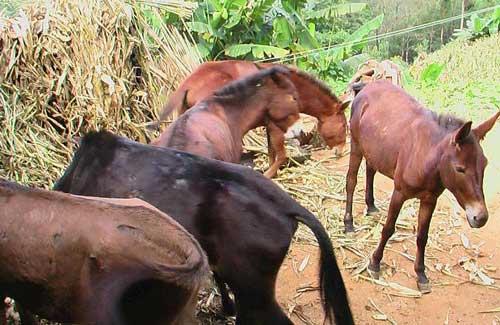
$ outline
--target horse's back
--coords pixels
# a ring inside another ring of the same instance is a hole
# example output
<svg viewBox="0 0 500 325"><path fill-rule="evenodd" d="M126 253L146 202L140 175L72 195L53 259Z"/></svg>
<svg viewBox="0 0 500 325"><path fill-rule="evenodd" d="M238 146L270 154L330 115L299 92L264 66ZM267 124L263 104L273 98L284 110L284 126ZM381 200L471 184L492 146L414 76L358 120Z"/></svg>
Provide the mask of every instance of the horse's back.
<svg viewBox="0 0 500 325"><path fill-rule="evenodd" d="M207 97L212 94L215 90L231 81L248 75L257 72L258 70L257 66L252 62L248 61L214 61L203 63L191 74L183 81L179 88L183 90L188 90L188 96L195 96L202 99Z"/></svg>
<svg viewBox="0 0 500 325"><path fill-rule="evenodd" d="M414 124L418 122L423 110L417 102L400 88L385 80L380 80L366 85L353 100L350 124L352 137L371 167L391 178L402 146L410 147L415 129Z"/></svg>
<svg viewBox="0 0 500 325"><path fill-rule="evenodd" d="M199 155L204 157L238 163L240 155L241 144L235 140L226 120L224 114L217 114L217 105L211 102L203 101L178 118L160 137L159 141L155 142L154 145L162 147L167 147Z"/></svg>
<svg viewBox="0 0 500 325"><path fill-rule="evenodd" d="M212 61L203 63L186 78L179 86L171 98L167 106L168 114L173 108L171 106L181 106L181 102L183 97L184 92L187 92L185 100L185 106L181 107L179 113L183 114L186 110L212 95L214 91L232 81L251 74L258 71L258 67L251 61L245 61L231 60L229 61Z"/></svg>

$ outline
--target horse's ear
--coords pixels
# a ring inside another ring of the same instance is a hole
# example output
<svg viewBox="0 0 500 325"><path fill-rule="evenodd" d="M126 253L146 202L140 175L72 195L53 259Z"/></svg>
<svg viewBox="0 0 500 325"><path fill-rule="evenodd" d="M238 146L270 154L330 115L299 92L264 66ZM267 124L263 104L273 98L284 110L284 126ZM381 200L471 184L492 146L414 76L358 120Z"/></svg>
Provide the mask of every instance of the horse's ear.
<svg viewBox="0 0 500 325"><path fill-rule="evenodd" d="M180 115L187 111L189 109L189 105L187 100L188 90L185 90L182 99L182 104L179 108L178 114Z"/></svg>
<svg viewBox="0 0 500 325"><path fill-rule="evenodd" d="M468 122L467 122L455 132L453 136L452 143L452 144L459 145L465 140L470 133L471 132L471 128L472 122L470 121Z"/></svg>
<svg viewBox="0 0 500 325"><path fill-rule="evenodd" d="M348 99L344 101L340 104L339 109L339 111L343 111L348 107L352 100L350 99Z"/></svg>
<svg viewBox="0 0 500 325"><path fill-rule="evenodd" d="M282 71L277 71L270 74L271 79L280 87L285 87L290 86L291 81L290 80L288 76L288 74L287 70L284 74Z"/></svg>
<svg viewBox="0 0 500 325"><path fill-rule="evenodd" d="M485 136L492 128L494 126L496 121L500 115L500 111L487 120L483 122L472 130L475 136L478 140L482 140Z"/></svg>

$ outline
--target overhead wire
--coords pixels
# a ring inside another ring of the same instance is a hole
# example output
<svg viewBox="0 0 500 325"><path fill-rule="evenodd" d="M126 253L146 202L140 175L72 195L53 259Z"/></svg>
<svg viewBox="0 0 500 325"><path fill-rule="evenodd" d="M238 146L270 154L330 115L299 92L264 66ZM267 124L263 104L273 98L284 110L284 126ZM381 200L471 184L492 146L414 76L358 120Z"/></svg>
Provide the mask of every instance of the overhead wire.
<svg viewBox="0 0 500 325"><path fill-rule="evenodd" d="M350 41L338 44L321 47L320 48L293 53L277 58L269 58L257 60L254 62L283 62L294 59L293 60L320 53L330 51L360 44L393 37L439 25L474 15L475 14L480 14L500 8L500 5L496 5L490 7L477 10L463 14L442 19L415 26L409 27L394 31L391 31L383 34L370 36L357 41Z"/></svg>

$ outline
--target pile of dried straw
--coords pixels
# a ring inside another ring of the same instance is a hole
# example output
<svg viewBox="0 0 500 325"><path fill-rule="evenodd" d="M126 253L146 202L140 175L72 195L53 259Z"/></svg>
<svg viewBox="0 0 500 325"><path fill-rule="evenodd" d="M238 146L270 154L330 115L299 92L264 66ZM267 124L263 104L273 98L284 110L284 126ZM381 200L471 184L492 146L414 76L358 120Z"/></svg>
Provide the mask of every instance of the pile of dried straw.
<svg viewBox="0 0 500 325"><path fill-rule="evenodd" d="M0 176L27 184L48 187L55 181L71 158L75 143L75 137L90 129L105 128L145 143L152 134L147 134L146 124L157 117L167 94L201 61L189 40L175 29L165 25L157 30L148 25L143 2L133 0L125 2L121 0L58 0L26 5L15 19L0 16ZM175 0L175 10L181 14L189 14L193 4ZM148 15L159 15L165 7L148 7Z"/></svg>

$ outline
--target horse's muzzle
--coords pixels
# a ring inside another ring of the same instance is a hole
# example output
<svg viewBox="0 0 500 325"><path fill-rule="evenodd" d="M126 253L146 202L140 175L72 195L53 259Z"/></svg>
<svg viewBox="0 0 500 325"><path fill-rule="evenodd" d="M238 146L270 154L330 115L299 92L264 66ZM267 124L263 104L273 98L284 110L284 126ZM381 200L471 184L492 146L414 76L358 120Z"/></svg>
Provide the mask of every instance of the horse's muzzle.
<svg viewBox="0 0 500 325"><path fill-rule="evenodd" d="M481 209L482 208L477 208L474 206L466 206L465 211L466 209L466 214L467 220L469 224L472 228L479 228L483 227L486 223L488 219L488 212L485 208Z"/></svg>

